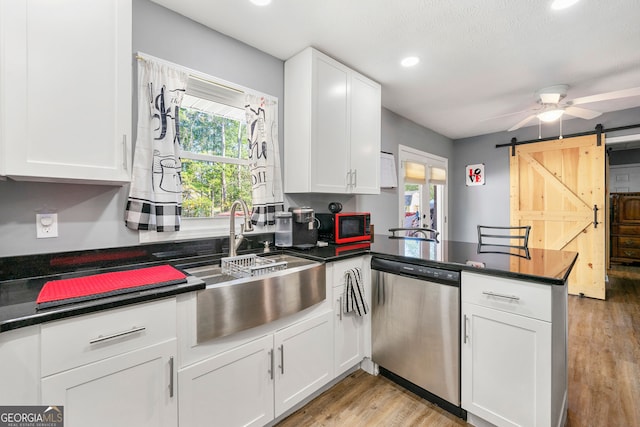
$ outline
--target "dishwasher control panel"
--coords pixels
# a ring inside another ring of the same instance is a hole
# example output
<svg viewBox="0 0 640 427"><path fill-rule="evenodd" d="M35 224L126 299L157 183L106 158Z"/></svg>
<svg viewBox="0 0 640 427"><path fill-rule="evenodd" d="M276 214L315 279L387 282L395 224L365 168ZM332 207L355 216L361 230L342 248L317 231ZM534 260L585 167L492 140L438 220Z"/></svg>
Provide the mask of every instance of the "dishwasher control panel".
<svg viewBox="0 0 640 427"><path fill-rule="evenodd" d="M372 269L393 273L405 275L425 280L433 280L441 283L445 283L453 285L458 285L460 281L460 272L456 271L407 263L406 262L377 258L373 257L371 264Z"/></svg>

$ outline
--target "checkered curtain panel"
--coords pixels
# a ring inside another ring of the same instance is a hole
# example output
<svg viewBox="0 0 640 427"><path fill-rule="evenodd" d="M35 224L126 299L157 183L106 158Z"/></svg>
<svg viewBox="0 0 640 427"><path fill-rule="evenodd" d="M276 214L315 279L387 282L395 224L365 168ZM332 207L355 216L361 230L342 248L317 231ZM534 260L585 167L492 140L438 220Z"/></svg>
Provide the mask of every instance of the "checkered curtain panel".
<svg viewBox="0 0 640 427"><path fill-rule="evenodd" d="M125 223L128 228L136 230L176 231L180 229L181 204L182 198L179 119L179 107L187 86L188 74L148 59L138 61L138 116L137 137L133 162L132 180L125 215Z"/></svg>
<svg viewBox="0 0 640 427"><path fill-rule="evenodd" d="M252 180L252 213L251 220L254 225L262 226L275 224L275 213L284 210L283 194L279 152L278 133L277 101L257 95L247 94L245 110L246 112L250 168Z"/></svg>

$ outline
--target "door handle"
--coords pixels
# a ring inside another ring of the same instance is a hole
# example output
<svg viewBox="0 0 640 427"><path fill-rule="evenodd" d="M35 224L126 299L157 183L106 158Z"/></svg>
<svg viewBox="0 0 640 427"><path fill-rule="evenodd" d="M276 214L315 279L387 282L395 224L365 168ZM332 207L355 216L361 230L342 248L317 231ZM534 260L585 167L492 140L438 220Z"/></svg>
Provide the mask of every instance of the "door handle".
<svg viewBox="0 0 640 427"><path fill-rule="evenodd" d="M357 187L357 169L354 169L352 175L353 180L352 187Z"/></svg>
<svg viewBox="0 0 640 427"><path fill-rule="evenodd" d="M123 167L125 171L128 171L128 159L127 140L127 135L123 133Z"/></svg>
<svg viewBox="0 0 640 427"><path fill-rule="evenodd" d="M281 355L281 359L280 364L281 374L284 375L284 346L283 344L279 346L279 347Z"/></svg>
<svg viewBox="0 0 640 427"><path fill-rule="evenodd" d="M174 358L172 355L169 360L170 375L169 390L169 397L173 399L174 393L174 379L173 381L174 375Z"/></svg>
<svg viewBox="0 0 640 427"><path fill-rule="evenodd" d="M343 319L343 312L342 307L343 305L342 300L342 296L340 296L338 301L339 303L338 312L339 310L339 318L341 322Z"/></svg>
<svg viewBox="0 0 640 427"><path fill-rule="evenodd" d="M491 292L492 291L483 291L482 294L489 296L503 298L517 301L521 299L517 296L513 295L509 295Z"/></svg>
<svg viewBox="0 0 640 427"><path fill-rule="evenodd" d="M134 327L127 331L123 331L115 333L110 335L104 336L101 335L89 341L89 344L94 344L121 337L143 331L147 328L143 327Z"/></svg>
<svg viewBox="0 0 640 427"><path fill-rule="evenodd" d="M597 219L597 215L598 209L597 205L594 205L593 209L594 217L593 221L594 227L595 228L597 228L598 223Z"/></svg>
<svg viewBox="0 0 640 427"><path fill-rule="evenodd" d="M466 314L464 315L463 328L463 339L464 337L463 343L467 344L468 339L467 326L468 318Z"/></svg>
<svg viewBox="0 0 640 427"><path fill-rule="evenodd" d="M274 363L275 363L274 359L275 359L274 355L274 351L272 348L269 352L270 360L270 368L268 371L268 372L270 375L270 379L273 380L274 378Z"/></svg>

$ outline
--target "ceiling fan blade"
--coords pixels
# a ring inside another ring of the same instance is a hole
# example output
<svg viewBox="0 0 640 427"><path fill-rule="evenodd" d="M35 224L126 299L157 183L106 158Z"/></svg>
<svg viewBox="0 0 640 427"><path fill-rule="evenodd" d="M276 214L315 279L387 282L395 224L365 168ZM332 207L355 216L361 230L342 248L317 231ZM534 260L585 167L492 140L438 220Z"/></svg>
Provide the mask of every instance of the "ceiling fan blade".
<svg viewBox="0 0 640 427"><path fill-rule="evenodd" d="M516 130L520 128L536 117L536 115L534 114L532 114L521 121L509 129L507 130L510 131Z"/></svg>
<svg viewBox="0 0 640 427"><path fill-rule="evenodd" d="M569 115L580 118L588 120L595 118L603 114L597 111L587 109L579 107L570 106L565 108L564 112Z"/></svg>
<svg viewBox="0 0 640 427"><path fill-rule="evenodd" d="M589 96L584 97L576 98L571 102L571 105L577 105L589 103L623 98L636 96L640 96L640 87L610 92Z"/></svg>
<svg viewBox="0 0 640 427"><path fill-rule="evenodd" d="M520 115L524 113L528 113L534 110L532 109L525 109L527 110L523 110L509 113L507 113L495 116L493 116L482 119L482 123L483 122L500 118L503 118L515 115Z"/></svg>

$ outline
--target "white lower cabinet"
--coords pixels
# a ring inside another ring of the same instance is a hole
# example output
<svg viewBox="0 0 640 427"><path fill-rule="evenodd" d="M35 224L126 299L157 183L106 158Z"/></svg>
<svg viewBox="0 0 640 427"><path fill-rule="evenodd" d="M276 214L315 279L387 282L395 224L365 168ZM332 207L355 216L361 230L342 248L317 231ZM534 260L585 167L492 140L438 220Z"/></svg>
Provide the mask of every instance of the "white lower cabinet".
<svg viewBox="0 0 640 427"><path fill-rule="evenodd" d="M247 344L197 363L179 371L178 375L179 391L179 425L192 427L217 425L224 426L262 426L274 418L273 395L274 397L272 356L273 348L273 335L268 335Z"/></svg>
<svg viewBox="0 0 640 427"><path fill-rule="evenodd" d="M468 333L462 357L462 402L465 409L497 425L509 426L546 425L535 421L548 413L548 393L550 389L551 335L551 323L471 304L464 303L463 312L467 320Z"/></svg>
<svg viewBox="0 0 640 427"><path fill-rule="evenodd" d="M179 373L179 403L180 425L192 427L217 425L226 426L260 426L266 424L309 396L333 378L332 353L332 321L331 312L325 312L228 351L181 369Z"/></svg>
<svg viewBox="0 0 640 427"><path fill-rule="evenodd" d="M157 427L162 426L172 427L177 425L177 410L175 390L175 375L172 368L174 356L176 352L176 339L168 341L46 377L41 381L42 402L46 405L64 405L65 427L105 426Z"/></svg>
<svg viewBox="0 0 640 427"><path fill-rule="evenodd" d="M364 357L364 319L353 312L347 313L343 313L343 301L344 285L333 289L335 304L334 334L335 352L334 350L335 376L339 375L361 362Z"/></svg>
<svg viewBox="0 0 640 427"><path fill-rule="evenodd" d="M39 325L35 325L4 332L0 334L0 375L2 386L0 386L0 405L34 405L39 404L39 386L40 371L39 367L40 355L40 332Z"/></svg>
<svg viewBox="0 0 640 427"><path fill-rule="evenodd" d="M275 389L275 417L280 415L333 379L333 366L332 362L333 346L332 322L331 311L279 331L274 335L276 376Z"/></svg>
<svg viewBox="0 0 640 427"><path fill-rule="evenodd" d="M566 318L566 287L562 286L528 282L462 272L462 368L461 372L462 390L462 406L468 413L468 422L474 425L521 426L549 427L563 425L566 418L567 379Z"/></svg>
<svg viewBox="0 0 640 427"><path fill-rule="evenodd" d="M331 263L328 268L327 280L331 280L334 305L334 366L335 376L342 374L362 361L365 356L364 344L365 326L369 316L358 316L356 312L344 313L343 309L344 303L345 275L348 270L357 267L363 270L363 283L365 287L365 295L370 295L370 286L367 286L367 277L363 257L358 257Z"/></svg>
<svg viewBox="0 0 640 427"><path fill-rule="evenodd" d="M177 426L177 391L176 358L177 350L176 327L176 301L172 298L143 303L43 324L40 331L41 351L41 405L64 406L65 427L99 426L154 427L162 426L171 427Z"/></svg>

